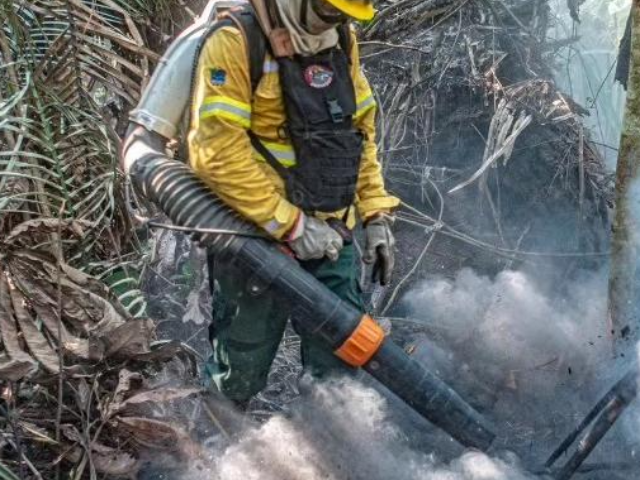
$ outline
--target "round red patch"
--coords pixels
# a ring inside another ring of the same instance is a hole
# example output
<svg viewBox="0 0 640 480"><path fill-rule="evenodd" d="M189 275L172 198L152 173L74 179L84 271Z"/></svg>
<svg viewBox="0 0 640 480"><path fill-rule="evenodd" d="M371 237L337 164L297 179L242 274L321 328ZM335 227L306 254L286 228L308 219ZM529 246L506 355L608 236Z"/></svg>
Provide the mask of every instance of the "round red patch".
<svg viewBox="0 0 640 480"><path fill-rule="evenodd" d="M304 71L304 78L306 83L310 86L314 88L320 89L328 87L332 83L333 79L334 73L330 68L320 65L312 65L307 67Z"/></svg>

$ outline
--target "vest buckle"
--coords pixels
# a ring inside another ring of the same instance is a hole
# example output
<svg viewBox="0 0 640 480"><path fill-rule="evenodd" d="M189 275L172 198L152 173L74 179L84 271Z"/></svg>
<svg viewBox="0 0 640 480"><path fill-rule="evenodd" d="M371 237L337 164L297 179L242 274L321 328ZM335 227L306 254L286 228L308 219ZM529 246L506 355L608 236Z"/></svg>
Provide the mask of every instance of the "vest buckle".
<svg viewBox="0 0 640 480"><path fill-rule="evenodd" d="M326 101L331 118L334 123L340 123L344 121L344 112L337 99L327 99Z"/></svg>

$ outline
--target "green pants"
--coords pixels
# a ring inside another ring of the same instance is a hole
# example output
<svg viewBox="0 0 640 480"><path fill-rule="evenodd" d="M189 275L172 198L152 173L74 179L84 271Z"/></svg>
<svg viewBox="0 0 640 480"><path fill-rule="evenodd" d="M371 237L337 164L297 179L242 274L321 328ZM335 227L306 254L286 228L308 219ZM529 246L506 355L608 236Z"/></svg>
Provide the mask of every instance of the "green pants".
<svg viewBox="0 0 640 480"><path fill-rule="evenodd" d="M258 296L249 295L246 289L246 275L239 272L232 266L209 258L210 277L215 280L213 319L210 330L213 353L206 364L206 374L220 391L228 398L234 400L247 400L263 389L266 385L268 374L284 332L289 317L285 303L273 292L268 289ZM335 263L327 259L303 261L299 265L344 300L363 310L361 291L357 279L356 252L353 245L346 245ZM303 365L315 375L321 376L334 370L348 369L342 362L323 346L302 332L298 332L301 336L301 353Z"/></svg>

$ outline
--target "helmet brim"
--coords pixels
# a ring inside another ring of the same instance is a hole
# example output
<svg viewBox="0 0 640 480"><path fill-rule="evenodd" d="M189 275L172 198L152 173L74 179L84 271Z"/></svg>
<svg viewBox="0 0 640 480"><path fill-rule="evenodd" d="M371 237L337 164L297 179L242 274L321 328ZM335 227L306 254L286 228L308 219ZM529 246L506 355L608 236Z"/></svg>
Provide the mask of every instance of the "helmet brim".
<svg viewBox="0 0 640 480"><path fill-rule="evenodd" d="M372 2L364 3L348 0L325 0L330 4L341 12L354 19L361 21L369 21L374 17L376 12Z"/></svg>

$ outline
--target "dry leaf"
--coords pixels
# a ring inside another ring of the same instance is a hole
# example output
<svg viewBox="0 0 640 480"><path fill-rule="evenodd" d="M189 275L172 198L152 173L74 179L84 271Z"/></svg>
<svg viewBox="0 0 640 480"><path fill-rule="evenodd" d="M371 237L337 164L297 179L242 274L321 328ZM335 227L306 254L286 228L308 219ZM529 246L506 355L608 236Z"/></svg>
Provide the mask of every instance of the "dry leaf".
<svg viewBox="0 0 640 480"><path fill-rule="evenodd" d="M75 443L82 445L85 443L84 439L78 430L74 425L68 424L63 424L60 426L62 434L68 439Z"/></svg>
<svg viewBox="0 0 640 480"><path fill-rule="evenodd" d="M57 307L60 287L64 320L77 329L80 333L87 333L94 329L99 333L104 332L116 327L130 319L130 315L104 285L97 281L65 264L61 264L59 269L56 260L49 256L29 251L14 252L10 257L9 266L13 275L21 281L17 283L31 283L31 288L24 290L36 292L40 301ZM74 279L81 283L75 283Z"/></svg>
<svg viewBox="0 0 640 480"><path fill-rule="evenodd" d="M141 466L141 462L128 453L117 450L94 442L91 446L91 461L97 473L101 473L115 477L135 479ZM86 457L85 449L78 447L67 447L67 460L73 463L77 463Z"/></svg>
<svg viewBox="0 0 640 480"><path fill-rule="evenodd" d="M114 307L112 303L99 296L87 291L86 293L95 306L100 306L101 313L99 318L94 318L94 322L97 319L97 323L90 328L91 333L99 335L107 334L122 326L131 322L132 320L130 316L124 316Z"/></svg>
<svg viewBox="0 0 640 480"><path fill-rule="evenodd" d="M198 373L198 362L199 354L189 346L177 340L169 341L153 342L151 345L151 351L146 353L140 354L133 357L136 361L147 362L163 362L178 358L185 365L185 371L189 369L192 376L197 377Z"/></svg>
<svg viewBox="0 0 640 480"><path fill-rule="evenodd" d="M39 317L42 321L49 332L57 341L62 343L64 350L79 358L86 359L99 360L103 358L104 348L99 342L94 342L74 336L68 332L64 324L59 325L57 312L49 305L33 303L33 307ZM58 338L58 329L60 329L60 336L63 338Z"/></svg>
<svg viewBox="0 0 640 480"><path fill-rule="evenodd" d="M159 420L140 417L118 417L118 424L130 432L136 441L145 447L173 451L181 450L187 444L191 443L191 439L183 428L170 421Z"/></svg>
<svg viewBox="0 0 640 480"><path fill-rule="evenodd" d="M184 399L192 395L198 394L202 392L202 389L198 388L182 388L163 387L155 389L144 391L137 393L125 401L119 406L119 410L149 402L156 404L159 403L163 403L171 401Z"/></svg>
<svg viewBox="0 0 640 480"><path fill-rule="evenodd" d="M23 222L18 225L5 237L4 242L7 244L13 244L25 240L34 245L34 238L38 235L56 233L60 231L69 231L75 235L80 237L84 235L84 228L92 227L92 223L84 220L64 220L56 218L42 218L42 217Z"/></svg>
<svg viewBox="0 0 640 480"><path fill-rule="evenodd" d="M90 406L89 401L91 397L91 391L85 379L81 377L78 382L77 389L75 393L76 398L76 402L81 411L84 411Z"/></svg>
<svg viewBox="0 0 640 480"><path fill-rule="evenodd" d="M18 330L14 316L9 289L9 284L4 271L0 270L0 334L5 351L8 356L15 363L6 363L3 370L5 370L7 375L15 376L19 372L32 370L26 366L32 364L34 371L37 367L35 361L24 351L19 339Z"/></svg>
<svg viewBox="0 0 640 480"><path fill-rule="evenodd" d="M22 429L27 433L33 435L34 440L44 443L55 445L58 443L49 433L46 429L40 427L30 422L22 420L18 420L18 423L21 429Z"/></svg>
<svg viewBox="0 0 640 480"><path fill-rule="evenodd" d="M32 361L22 361L9 358L6 354L0 353L0 380L11 381L17 381L30 375L37 371L37 364Z"/></svg>
<svg viewBox="0 0 640 480"><path fill-rule="evenodd" d="M30 188L29 181L23 177L9 177L4 179L4 187L0 190L1 208L4 210L19 210L21 206L25 203L25 193L29 192ZM9 200L10 197L14 197L13 198Z"/></svg>
<svg viewBox="0 0 640 480"><path fill-rule="evenodd" d="M9 292L9 286L4 272L0 271L0 332L6 352L13 358L18 358L24 353L20 344L18 336L18 329L13 314L12 305Z"/></svg>
<svg viewBox="0 0 640 480"><path fill-rule="evenodd" d="M55 373L59 373L60 362L58 355L51 347L49 343L43 334L37 327L31 315L26 307L26 300L19 290L13 288L10 292L13 308L24 339L32 355L50 372Z"/></svg>
<svg viewBox="0 0 640 480"><path fill-rule="evenodd" d="M132 387L132 383L135 382L142 383L143 377L140 373L131 371L123 368L119 373L118 383L113 396L103 411L103 419L108 419L120 409L125 397Z"/></svg>
<svg viewBox="0 0 640 480"><path fill-rule="evenodd" d="M183 323L192 322L198 325L204 324L207 320L206 315L202 311L200 305L200 290L194 290L189 293L187 298L187 302L186 311L182 318Z"/></svg>
<svg viewBox="0 0 640 480"><path fill-rule="evenodd" d="M137 478L137 473L140 467L140 462L130 454L123 452L114 451L110 453L105 453L93 451L91 456L93 464L97 472L117 477Z"/></svg>
<svg viewBox="0 0 640 480"><path fill-rule="evenodd" d="M86 290L107 300L116 310L118 314L126 319L131 318L129 313L120 302L115 294L103 282L62 262L61 268L71 281L77 285L82 287Z"/></svg>
<svg viewBox="0 0 640 480"><path fill-rule="evenodd" d="M149 351L149 343L154 331L154 326L152 321L148 319L135 319L121 325L104 336L100 338L106 344L106 355L111 357L128 358Z"/></svg>
<svg viewBox="0 0 640 480"><path fill-rule="evenodd" d="M175 340L166 343L158 347L154 347L151 351L134 356L136 361L149 362L165 361L175 357L175 356L184 351L181 342Z"/></svg>

